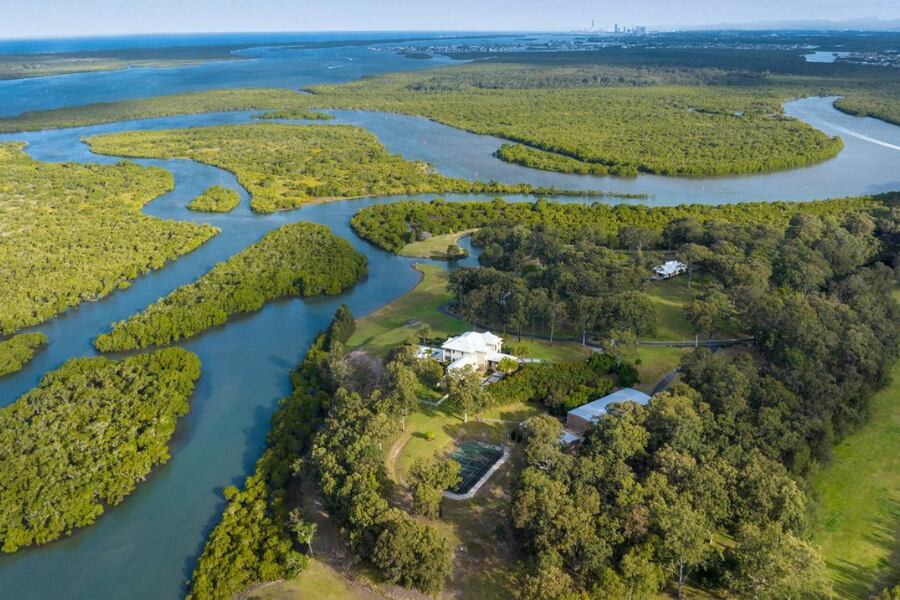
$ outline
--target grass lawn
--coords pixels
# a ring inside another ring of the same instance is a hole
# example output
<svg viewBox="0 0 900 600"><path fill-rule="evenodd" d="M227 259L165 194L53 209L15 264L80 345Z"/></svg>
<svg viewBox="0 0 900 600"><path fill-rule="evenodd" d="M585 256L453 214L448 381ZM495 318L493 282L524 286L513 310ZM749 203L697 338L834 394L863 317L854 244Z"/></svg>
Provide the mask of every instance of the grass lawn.
<svg viewBox="0 0 900 600"><path fill-rule="evenodd" d="M434 337L441 338L459 334L473 328L466 321L443 313L438 309L452 300L447 288L450 273L440 265L419 264L414 267L424 275L419 284L412 290L400 298L365 317L356 321L356 330L346 346L352 349L360 348L382 358L394 347L404 342L421 324L426 323L431 327ZM584 359L590 354L590 350L570 341L556 342L551 346L544 340L529 342L530 349L528 356L548 360L571 360ZM510 344L515 343L515 336L509 336L506 341Z"/></svg>
<svg viewBox="0 0 900 600"><path fill-rule="evenodd" d="M637 353L641 363L638 367L640 382L635 388L650 394L662 377L671 370L677 367L682 357L692 350L687 348L678 348L655 346L640 346Z"/></svg>
<svg viewBox="0 0 900 600"><path fill-rule="evenodd" d="M426 240L406 244L398 253L403 256L414 257L438 259L446 259L448 246L452 244L457 244L461 238L477 230L475 228L463 231L440 235L435 236Z"/></svg>
<svg viewBox="0 0 900 600"><path fill-rule="evenodd" d="M456 553L454 577L440 597L483 598L487 600L511 600L515 597L516 581L513 571L514 541L505 523L517 472L520 468L521 458L517 449L513 448L512 458L495 473L473 499L462 501L443 500L443 518L427 521L444 535L455 548L463 548ZM508 433L521 421L541 413L541 408L533 404L519 404L491 409L480 415L484 419L494 419L499 422L483 422L470 417L468 424L445 402L439 407L421 406L420 410L407 419L406 430L388 445L385 459L387 472L393 481L403 484L405 476L413 462L420 457L448 454L457 440L475 440L498 444L507 440ZM428 440L429 431L435 435Z"/></svg>
<svg viewBox="0 0 900 600"><path fill-rule="evenodd" d="M645 292L660 311L660 324L655 335L648 336L655 340L673 341L692 340L695 335L695 330L684 314L684 305L691 301L692 291L688 289L688 281L686 277L675 277L671 279L660 281L653 281L648 284Z"/></svg>
<svg viewBox="0 0 900 600"><path fill-rule="evenodd" d="M346 578L326 564L315 559L311 559L306 569L296 578L262 586L253 590L247 594L246 599L276 600L358 600L375 596L371 593L362 593L355 590L350 586Z"/></svg>
<svg viewBox="0 0 900 600"><path fill-rule="evenodd" d="M706 277L695 274L693 278L692 288L688 288L689 281L687 276L679 276L666 280L649 282L645 290L651 301L660 309L660 324L655 335L647 336L647 339L663 341L679 341L694 340L696 331L685 315L684 308L691 300L694 294L703 292ZM717 329L713 334L713 338L725 338L738 337L743 334L726 325L723 329ZM700 339L706 339L705 333L700 335Z"/></svg>
<svg viewBox="0 0 900 600"><path fill-rule="evenodd" d="M414 267L424 275L419 284L411 291L385 306L365 317L356 321L356 331L347 343L348 348L362 348L376 356L385 356L389 350L405 341L421 323L427 323L432 329L435 335L454 335L464 332L469 328L466 322L440 312L439 308L452 299L447 290L449 275L446 269L437 265L418 264Z"/></svg>
<svg viewBox="0 0 900 600"><path fill-rule="evenodd" d="M833 582L836 598L864 598L880 580L896 576L900 569L900 456L900 362L893 368L893 384L872 398L870 416L861 428L845 439L834 449L833 458L817 475L813 481L817 506L815 541L820 546Z"/></svg>
<svg viewBox="0 0 900 600"><path fill-rule="evenodd" d="M488 600L511 600L515 598L516 580L513 570L515 562L515 543L507 524L507 515L517 474L521 468L522 459L519 448L513 446L511 459L500 468L471 500L459 501L443 500L442 519L428 521L449 539L453 546L463 549L456 553L454 577L440 597L482 598ZM476 440L497 444L507 441L508 432L516 427L518 422L541 413L541 408L533 404L518 404L487 410L481 417L505 422L479 422L471 418L467 424L447 405L431 409L425 407L407 420L407 432L396 439L387 457L387 472L398 482L418 457L450 453L456 440ZM424 434L429 431L434 433L434 439L428 440Z"/></svg>
<svg viewBox="0 0 900 600"><path fill-rule="evenodd" d="M407 418L406 431L401 434L388 446L389 450L386 459L387 471L395 481L402 482L409 468L415 460L421 457L447 453L451 450L455 439L477 440L495 444L499 444L505 441L509 430L513 429L517 423L542 412L536 404L517 404L490 409L479 416L483 419L494 419L507 422L480 422L470 415L468 424L463 422L463 416L446 402L437 407L420 405L420 410ZM428 439L429 432L433 434L433 439Z"/></svg>

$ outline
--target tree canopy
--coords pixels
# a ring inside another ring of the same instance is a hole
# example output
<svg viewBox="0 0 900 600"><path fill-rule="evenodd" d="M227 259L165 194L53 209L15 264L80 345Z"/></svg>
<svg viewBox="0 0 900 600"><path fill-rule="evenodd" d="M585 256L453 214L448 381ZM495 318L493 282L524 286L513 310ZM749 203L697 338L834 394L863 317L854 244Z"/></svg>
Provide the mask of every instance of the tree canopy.
<svg viewBox="0 0 900 600"><path fill-rule="evenodd" d="M27 364L41 348L47 344L48 338L44 333L21 333L0 342L0 377L11 374L19 370Z"/></svg>
<svg viewBox="0 0 900 600"><path fill-rule="evenodd" d="M267 301L286 296L308 297L323 294L334 295L353 285L367 272L366 257L359 253L345 240L334 235L327 227L312 223L300 222L286 225L268 233L259 241L217 265L195 282L182 286L137 314L114 324L110 332L99 336L95 341L96 347L103 351L125 350L163 344L195 335L209 328L224 323L233 314L258 311Z"/></svg>
<svg viewBox="0 0 900 600"><path fill-rule="evenodd" d="M232 189L216 185L209 188L192 200L186 207L190 210L204 212L229 212L239 205L240 199L238 192Z"/></svg>
<svg viewBox="0 0 900 600"><path fill-rule="evenodd" d="M192 251L218 232L213 226L163 220L141 214L141 206L173 188L173 176L161 168L146 168L123 162L114 166L40 162L29 159L19 143L2 143L0 147L0 230L3 242L0 246L0 336L44 321L87 300L98 299L122 287L149 270L162 268L167 261Z"/></svg>
<svg viewBox="0 0 900 600"><path fill-rule="evenodd" d="M26 546L46 543L94 522L108 507L121 503L156 465L169 461L168 442L174 432L177 419L189 411L189 400L200 372L200 361L195 355L176 347L114 361L103 358L77 358L44 376L39 385L0 411L0 494L4 500L0 519L0 540L3 552L13 552Z"/></svg>

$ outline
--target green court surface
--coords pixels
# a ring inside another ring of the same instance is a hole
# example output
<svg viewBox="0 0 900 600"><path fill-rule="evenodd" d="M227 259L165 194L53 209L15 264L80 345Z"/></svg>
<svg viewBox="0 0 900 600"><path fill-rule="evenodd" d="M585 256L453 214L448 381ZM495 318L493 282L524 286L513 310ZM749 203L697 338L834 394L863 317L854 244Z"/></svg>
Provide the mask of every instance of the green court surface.
<svg viewBox="0 0 900 600"><path fill-rule="evenodd" d="M461 467L460 474L461 481L452 491L458 494L466 494L481 478L503 455L503 451L498 447L478 442L462 442L456 450L451 454L451 458L459 463Z"/></svg>

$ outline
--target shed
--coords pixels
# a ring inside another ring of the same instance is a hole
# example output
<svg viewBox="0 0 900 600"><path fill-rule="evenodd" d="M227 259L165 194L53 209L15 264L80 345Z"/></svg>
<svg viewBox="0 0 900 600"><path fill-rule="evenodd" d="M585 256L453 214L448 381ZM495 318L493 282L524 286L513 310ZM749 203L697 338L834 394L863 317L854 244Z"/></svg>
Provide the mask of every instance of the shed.
<svg viewBox="0 0 900 600"><path fill-rule="evenodd" d="M608 395L568 411L566 425L571 432L582 433L588 429L599 417L606 413L607 407L614 403L635 402L645 406L650 400L650 396L640 391L630 388L624 388Z"/></svg>

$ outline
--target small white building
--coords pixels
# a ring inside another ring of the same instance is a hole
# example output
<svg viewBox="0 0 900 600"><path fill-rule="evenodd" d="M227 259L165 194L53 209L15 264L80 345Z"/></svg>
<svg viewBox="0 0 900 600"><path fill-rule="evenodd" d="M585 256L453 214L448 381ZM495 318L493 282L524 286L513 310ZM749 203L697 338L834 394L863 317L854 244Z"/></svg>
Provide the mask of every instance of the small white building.
<svg viewBox="0 0 900 600"><path fill-rule="evenodd" d="M668 279L682 274L687 271L687 265L677 260L669 260L654 268L653 271L653 278L661 280Z"/></svg>

